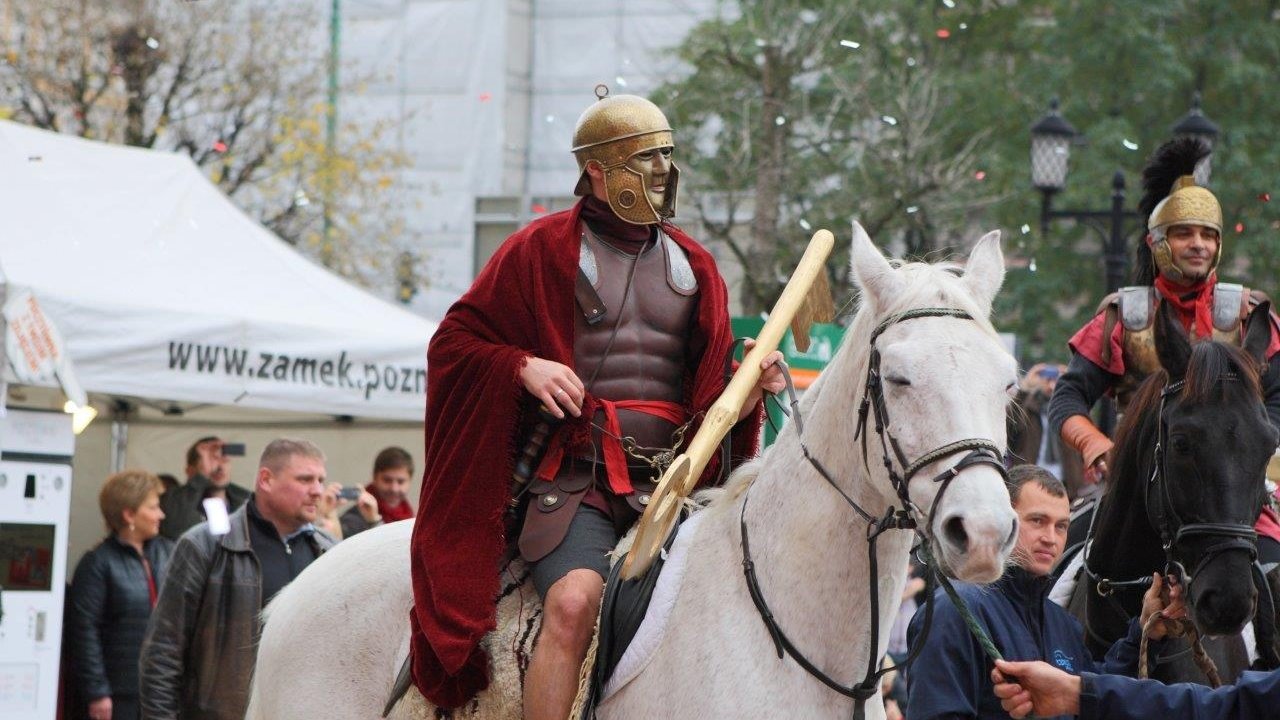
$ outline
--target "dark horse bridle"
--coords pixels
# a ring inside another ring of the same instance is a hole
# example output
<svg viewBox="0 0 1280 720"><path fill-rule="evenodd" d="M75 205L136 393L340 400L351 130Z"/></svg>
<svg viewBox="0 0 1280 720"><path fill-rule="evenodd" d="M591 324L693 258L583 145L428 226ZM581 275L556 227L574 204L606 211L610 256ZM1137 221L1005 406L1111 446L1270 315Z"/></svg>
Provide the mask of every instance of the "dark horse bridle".
<svg viewBox="0 0 1280 720"><path fill-rule="evenodd" d="M879 610L877 538L890 529L914 531L925 544L929 541L915 519L921 511L909 498L909 482L920 470L932 463L959 453L967 453L953 466L933 477L932 482L940 485L924 527L931 527L933 516L951 482L965 469L978 465L988 465L1008 480L1001 449L989 439L974 438L955 441L928 452L909 463L898 441L888 430L889 416L883 392L879 350L875 342L885 330L898 323L920 318L941 317L974 320L968 312L949 308L919 308L894 315L881 322L871 335L866 383L854 440L861 438L863 461L867 466L867 424L869 413L874 415L876 433L880 440L884 465L901 507L890 505L879 518L863 508L839 486L834 477L809 450L803 439L803 426L796 398L788 376L792 420L805 458L867 525L871 633L867 673L861 682L851 686L842 685L807 659L782 630L764 598L751 556L745 514L749 493L744 499L740 517L744 573L751 597L775 645L778 658L789 655L808 673L833 690L855 701L853 718L860 720L864 715L865 702L877 692L880 679L890 668L877 670L879 638ZM915 647L909 650L908 663L918 655L931 625L933 603L926 603L925 632ZM931 565L927 585L931 593L936 570Z"/></svg>
<svg viewBox="0 0 1280 720"><path fill-rule="evenodd" d="M1168 579L1184 586L1188 597L1191 593L1191 586L1208 563L1225 552L1238 551L1247 553L1254 567L1255 581L1261 595L1272 605L1269 589L1257 564L1257 533L1252 525L1241 523L1185 523L1177 512L1169 489L1166 452L1168 437L1165 409L1168 398L1182 392L1186 382L1184 378L1162 388L1157 418L1158 428L1151 474L1143 488L1148 517L1159 533L1166 560L1164 574ZM1100 576L1089 566L1089 554L1093 533L1093 524L1098 515L1095 509L1086 541L1083 568L1099 595L1107 599L1113 608L1123 616L1129 615L1112 596L1116 590L1145 589L1152 583L1149 576L1119 581ZM1189 538L1207 538L1216 540L1202 551L1190 574L1177 558L1179 546ZM1259 641L1258 647L1264 661L1273 666L1280 663L1273 649ZM1098 642L1107 643L1085 622L1086 631ZM1221 378L1229 382L1240 379L1235 373L1224 373ZM1254 614L1263 612L1261 607Z"/></svg>

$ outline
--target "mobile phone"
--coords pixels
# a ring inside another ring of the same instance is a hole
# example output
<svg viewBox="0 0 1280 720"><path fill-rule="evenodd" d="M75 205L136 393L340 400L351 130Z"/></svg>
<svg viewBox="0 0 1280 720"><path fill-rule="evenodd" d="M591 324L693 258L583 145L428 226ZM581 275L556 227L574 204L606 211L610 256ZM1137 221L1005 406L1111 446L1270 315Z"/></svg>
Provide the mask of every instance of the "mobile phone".
<svg viewBox="0 0 1280 720"><path fill-rule="evenodd" d="M361 488L357 487L342 487L338 493L338 498L341 500L356 500L360 496Z"/></svg>
<svg viewBox="0 0 1280 720"><path fill-rule="evenodd" d="M1058 378L1060 374L1060 368L1053 366L1049 366L1039 370L1038 374L1043 378L1047 380L1054 380Z"/></svg>
<svg viewBox="0 0 1280 720"><path fill-rule="evenodd" d="M241 457L245 456L246 450L246 445L243 443L224 443L222 446L222 455L230 457Z"/></svg>

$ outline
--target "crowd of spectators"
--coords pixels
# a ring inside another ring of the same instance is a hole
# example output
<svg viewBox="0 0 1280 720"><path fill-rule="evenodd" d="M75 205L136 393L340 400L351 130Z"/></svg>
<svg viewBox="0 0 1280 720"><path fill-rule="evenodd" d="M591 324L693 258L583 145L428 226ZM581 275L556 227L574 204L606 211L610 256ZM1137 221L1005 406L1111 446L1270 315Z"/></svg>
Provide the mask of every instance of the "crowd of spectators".
<svg viewBox="0 0 1280 720"><path fill-rule="evenodd" d="M339 540L376 526L415 516L407 495L414 469L412 457L402 448L389 447L376 454L368 486L348 488L327 480L325 453L310 441L285 438L273 440L260 456L250 489L232 482L232 451L222 439L210 435L193 442L185 457L186 483L138 469L112 474L104 483L98 501L108 535L79 561L69 590L67 608L68 716L93 720L204 718L244 718L262 610L279 591Z"/></svg>

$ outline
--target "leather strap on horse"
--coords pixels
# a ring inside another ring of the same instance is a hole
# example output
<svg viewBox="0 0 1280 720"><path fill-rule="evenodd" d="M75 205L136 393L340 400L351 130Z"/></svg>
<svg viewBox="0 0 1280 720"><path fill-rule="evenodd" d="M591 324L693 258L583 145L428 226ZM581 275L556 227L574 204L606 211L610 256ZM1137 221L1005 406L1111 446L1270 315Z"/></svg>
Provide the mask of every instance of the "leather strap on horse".
<svg viewBox="0 0 1280 720"><path fill-rule="evenodd" d="M1203 647L1198 631L1192 621L1186 618L1177 620L1165 620L1168 637L1187 637L1190 643L1196 665L1206 676L1212 689L1222 686L1222 681L1216 666ZM1153 613L1143 625L1138 658L1138 678L1145 679L1149 678L1148 665L1148 645L1150 632L1162 618L1158 613Z"/></svg>
<svg viewBox="0 0 1280 720"><path fill-rule="evenodd" d="M888 431L889 420L879 376L879 354L874 343L881 333L894 323L916 318L935 317L973 318L967 312L950 308L920 308L895 315L880 323L872 334L868 373L855 439L861 434L864 466L868 466L866 446L866 423L870 409L874 409L877 434L881 440L884 464L895 492L902 503L902 508L891 506L879 517L872 515L843 490L832 475L810 451L803 439L803 424L793 383L786 363L780 364L786 383L793 421L803 456L819 474L867 524L869 575L878 578L878 558L876 543L880 535L890 529L914 531L927 549L929 540L920 529L911 511L918 510L909 497L909 480L927 465L960 452L969 451L959 462L936 475L931 481L940 485L932 505L937 508L953 480L966 468L980 464L992 465L1004 478L1007 474L998 446L986 439L967 439L955 441L928 452L913 462L908 462L898 442ZM774 643L779 659L788 654L808 673L833 690L854 700L854 720L865 718L865 702L877 693L879 681L890 668L877 669L879 638L879 593L875 581L868 583L871 631L867 672L862 681L847 688L840 684L807 659L785 634L770 610L759 583L751 553L745 514L749 496L749 488L739 514L744 574L750 595ZM981 644L1000 657L991 641L953 588L948 593ZM904 664L912 662L922 649L931 628L933 603L926 603L925 627L916 646L910 649ZM949 583L931 560L927 565L926 587L931 596L935 579L949 587ZM902 470L900 475L889 455L891 447Z"/></svg>

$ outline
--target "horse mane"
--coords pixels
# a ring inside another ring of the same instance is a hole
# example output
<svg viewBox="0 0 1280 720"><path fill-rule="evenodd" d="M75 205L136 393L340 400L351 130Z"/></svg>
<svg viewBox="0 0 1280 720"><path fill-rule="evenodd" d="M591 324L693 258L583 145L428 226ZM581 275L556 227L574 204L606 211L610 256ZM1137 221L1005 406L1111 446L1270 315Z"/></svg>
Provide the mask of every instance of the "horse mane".
<svg viewBox="0 0 1280 720"><path fill-rule="evenodd" d="M902 284L903 291L893 298L879 298L879 307L874 304L860 287L857 297L857 309L836 354L800 400L800 412L805 419L824 392L836 392L839 396L851 398L851 408L860 400L868 362L870 337L877 325L885 319L912 309L927 307L953 308L967 312L984 332L997 339L998 335L985 310L974 300L963 281L964 265L948 260L934 263L903 261L894 259L890 263ZM722 487L701 491L699 500L713 506L734 502L758 477L769 456L781 448L797 443L793 423L787 423L779 434L777 440L757 458L737 468ZM823 454L823 440L807 436L808 445L819 455ZM853 442L851 432L849 437L824 442Z"/></svg>
<svg viewBox="0 0 1280 720"><path fill-rule="evenodd" d="M1154 436L1161 396L1170 379L1166 371L1161 368L1148 377L1137 390L1116 432L1111 467L1111 477L1120 480L1108 490L1108 496L1116 495L1099 510L1098 526L1111 527L1126 510L1127 503L1120 496L1128 490L1138 488L1147 481L1148 464L1153 458ZM1242 382L1250 397L1262 397L1260 374L1257 363L1242 350L1224 343L1205 341L1193 346L1183 386L1177 396L1184 402L1199 404L1226 392L1226 377L1233 375Z"/></svg>

